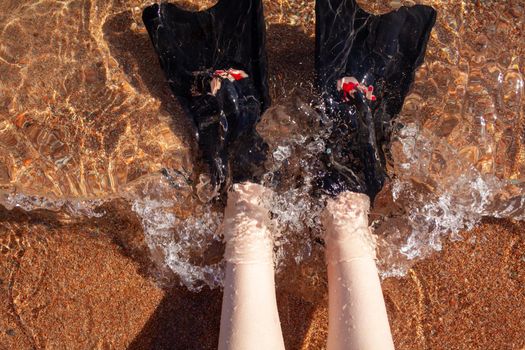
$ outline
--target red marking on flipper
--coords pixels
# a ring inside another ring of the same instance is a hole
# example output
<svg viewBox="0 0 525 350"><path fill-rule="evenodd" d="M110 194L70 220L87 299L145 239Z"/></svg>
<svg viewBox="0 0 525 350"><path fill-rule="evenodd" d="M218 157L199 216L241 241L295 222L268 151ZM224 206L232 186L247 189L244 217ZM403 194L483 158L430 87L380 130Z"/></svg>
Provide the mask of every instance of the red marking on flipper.
<svg viewBox="0 0 525 350"><path fill-rule="evenodd" d="M229 73L236 81L241 80L244 78L241 73L235 73L231 72Z"/></svg>
<svg viewBox="0 0 525 350"><path fill-rule="evenodd" d="M351 82L348 83L344 83L343 86L343 91L346 93L348 93L354 90L357 86L358 85Z"/></svg>

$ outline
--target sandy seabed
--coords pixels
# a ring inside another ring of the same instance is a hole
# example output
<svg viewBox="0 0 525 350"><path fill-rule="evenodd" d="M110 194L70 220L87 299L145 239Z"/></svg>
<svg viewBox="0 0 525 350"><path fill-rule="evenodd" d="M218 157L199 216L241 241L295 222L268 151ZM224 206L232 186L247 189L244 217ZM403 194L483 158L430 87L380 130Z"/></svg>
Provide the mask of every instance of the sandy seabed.
<svg viewBox="0 0 525 350"><path fill-rule="evenodd" d="M147 275L148 259L144 253L140 223L114 214L89 222L69 224L60 223L50 212L25 213L17 210L10 212L3 210L0 214L2 253L0 264L0 349L215 349L218 340L221 300L221 290L205 290L199 293L188 292L184 287L162 289ZM464 234L464 242L447 242L442 252L416 264L405 278L384 280L383 289L397 349L523 349L525 342L525 241L522 225L500 220L487 220L475 230ZM323 297L314 302L305 300L293 292L278 290L278 304L287 349L323 349L326 343L327 319L327 300ZM118 213L120 208L111 208L113 213Z"/></svg>
<svg viewBox="0 0 525 350"><path fill-rule="evenodd" d="M16 132L27 130L29 144L33 126L42 120L41 129L50 131L37 140L61 138L66 146L37 149L40 154L58 161L68 152L75 155L67 166L54 169L18 138L1 135L3 148L7 139L15 153L0 152L0 186L8 191L14 183L17 189L44 195L94 197L120 191L129 183L146 174L158 172L160 165L176 167L185 162L186 153L179 151L188 145L166 146L180 139L172 137L172 129L179 130L176 136L185 139L184 122L173 127L166 121L174 111L152 48L139 22L143 1L114 1L26 2L5 1L0 5L2 37L0 88L0 114L4 120L12 121ZM72 218L65 214L41 210L31 212L0 210L0 349L214 349L217 345L222 294L220 290L187 291L184 287L160 288L151 276L151 263L140 220L132 215L127 202L115 200L103 206L106 216L90 219ZM446 242L442 251L414 265L405 278L384 280L383 288L396 345L400 349L525 349L525 224L508 220L487 219L473 231L462 233L463 241ZM293 90L299 82L311 79L313 51L312 29L313 1L265 1L269 25L268 34L273 95ZM278 289L278 303L287 349L323 349L326 343L327 309L326 291L321 291L318 298L305 300L299 292ZM520 142L505 154L509 162L499 168L500 175L522 174L523 151ZM471 2L477 5L450 5L445 1L425 1L452 12L483 5L493 12L494 1ZM22 27L42 22L49 26L53 41L39 40L40 32L20 32ZM522 18L524 3L509 1L509 14ZM443 55L443 62L454 61L454 53L434 48L434 58ZM521 19L497 30L522 31L524 23ZM71 65L77 70L63 84L53 79L66 73ZM451 33L439 31L432 40L457 40ZM78 167L97 174L77 181ZM518 48L518 67L523 70L523 40ZM67 178L67 186L51 186L47 181ZM55 10L54 16L35 16L45 7ZM26 41L34 43L32 51L15 45ZM523 128L523 111L512 128ZM438 64L431 67L449 74L443 65ZM444 93L427 87L426 95ZM67 95L68 106L61 105L61 94ZM97 58L86 66L85 54ZM79 14L80 22L69 16L67 11ZM78 96L73 91L79 86L85 89ZM109 111L117 118L101 118ZM373 8L387 10L386 2ZM29 105L33 110L28 113L20 109ZM50 54L54 49L59 51L58 59ZM33 63L29 54L40 54ZM113 171L107 178L100 175Z"/></svg>

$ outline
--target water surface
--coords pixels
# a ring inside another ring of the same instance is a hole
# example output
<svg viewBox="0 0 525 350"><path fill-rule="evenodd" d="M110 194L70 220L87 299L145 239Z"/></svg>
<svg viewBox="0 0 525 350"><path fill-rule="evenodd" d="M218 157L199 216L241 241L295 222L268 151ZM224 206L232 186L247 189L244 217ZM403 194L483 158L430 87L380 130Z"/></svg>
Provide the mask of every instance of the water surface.
<svg viewBox="0 0 525 350"><path fill-rule="evenodd" d="M196 290L204 285L219 286L221 279L221 243L216 231L221 219L221 205L207 199L205 191L197 191L203 167L196 158L192 127L170 92L140 18L142 9L149 1L19 1L9 0L0 2L0 202L8 208L19 206L27 210L44 208L91 217L104 215L97 207L103 202L122 197L130 203L129 215L139 215L153 260L161 267L174 272L187 287ZM377 200L371 217L382 240L380 252L383 275L402 275L413 261L441 248L442 237L460 238L460 230L474 227L484 215L520 219L524 218L525 141L524 137L524 5L519 2L479 1L416 1L434 6L439 13L425 60L399 119L399 130L392 144L391 180ZM311 108L311 81L313 69L313 2L269 1L265 1L268 24L268 45L274 106L265 116L259 127L272 148L266 183L281 194L274 205L280 228L277 256L281 279L295 288L315 287L324 282L318 216L323 204L308 197L310 172L308 160L323 151L327 131L316 129L316 120L324 116ZM371 1L361 4L371 12L385 12L412 1ZM210 4L201 2L199 8Z"/></svg>

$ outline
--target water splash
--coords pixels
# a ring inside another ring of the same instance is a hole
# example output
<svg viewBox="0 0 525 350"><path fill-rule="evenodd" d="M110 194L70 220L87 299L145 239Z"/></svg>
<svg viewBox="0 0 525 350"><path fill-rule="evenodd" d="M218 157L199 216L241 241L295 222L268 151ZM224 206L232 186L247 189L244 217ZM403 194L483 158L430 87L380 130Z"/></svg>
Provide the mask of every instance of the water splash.
<svg viewBox="0 0 525 350"><path fill-rule="evenodd" d="M400 161L394 164L396 177L392 185L392 198L395 207L402 208L404 215L400 217L390 212L390 217L376 223L379 228L375 231L382 236L379 253L383 277L404 275L415 259L427 257L434 251L440 251L442 247L442 240L447 237L453 240L461 240L460 231L473 229L484 216L521 220L525 219L525 192L517 182L498 178L490 174L484 174L442 139L437 137L413 124L409 124L402 129L392 146Z"/></svg>
<svg viewBox="0 0 525 350"><path fill-rule="evenodd" d="M132 205L131 209L140 218L144 232L145 241L150 251L151 257L158 269L158 280L163 284L170 285L174 280L174 274L178 281L192 291L199 291L205 286L212 288L220 286L223 273L222 246L219 228L222 218L222 211L215 208L212 203L201 203L196 195L185 174L181 172L164 170L162 174L146 178L124 194Z"/></svg>
<svg viewBox="0 0 525 350"><path fill-rule="evenodd" d="M380 199L372 213L372 217L379 216L373 223L379 238L379 264L382 277L403 276L416 260L427 257L433 252L441 250L444 237L454 240L461 239L460 231L473 229L484 216L525 220L525 187L522 182L502 179L492 174L483 173L466 157L444 139L415 123L409 123L400 127L392 145L393 162L391 172L396 175L379 197L390 197L385 201ZM286 258L284 253L278 255L280 265L303 262L311 257L314 239L322 235L319 217L324 202L323 198L312 198L309 194L313 186L312 180L319 172L314 163L320 152L325 152L324 143L330 136L330 128L319 130L308 128L308 124L315 123L323 119L323 111L305 107L305 103L299 100L284 106L273 107L263 118L259 131L269 143L273 156L266 179L283 179L278 175L282 173L296 181L291 188L280 192L273 207L280 227L278 251L293 251L293 259ZM283 185L268 180L266 186L274 186L278 191ZM278 125L282 125L284 120L287 132L279 133ZM282 157L282 149L287 149L287 157Z"/></svg>
<svg viewBox="0 0 525 350"><path fill-rule="evenodd" d="M53 199L41 196L24 194L13 192L15 193L2 194L1 196L0 203L9 210L16 208L21 208L22 210L29 211L41 209L57 212L61 211L73 217L101 218L105 213L96 209L106 202L106 200L100 199L87 200L73 199Z"/></svg>
<svg viewBox="0 0 525 350"><path fill-rule="evenodd" d="M443 138L437 136L415 123L408 123L401 129L392 142L393 167L394 179L379 197L390 197L390 203L380 203L381 216L372 222L379 237L379 264L382 277L403 276L414 262L442 249L442 240L447 237L454 240L461 239L460 231L473 228L485 216L525 219L525 196L519 182L500 179L494 175L482 173ZM316 110L299 98L291 98L289 103L273 107L266 113L258 129L270 146L269 158L266 164L267 172L264 177L264 184L278 192L271 204L271 213L277 223L275 237L276 241L275 260L278 272L289 271L291 267L305 265L314 266L312 274L319 274L321 269L315 267L322 255L322 246L317 243L322 234L320 214L324 206L324 198L312 198L313 180L318 172L315 161L325 149L325 142L330 135L330 128L315 128L324 117L322 109ZM173 276L190 290L199 291L205 286L215 288L221 285L224 274L222 256L223 247L219 229L222 218L222 209L209 201L199 199L184 173L166 171L162 174L145 177L120 195L130 201L134 213L140 218L152 259L160 269L159 281L173 282ZM10 194L4 202L9 207L18 206L26 210L41 208L56 210L65 209L80 215L101 217L95 208L104 201L53 201L40 197Z"/></svg>
<svg viewBox="0 0 525 350"><path fill-rule="evenodd" d="M190 290L198 292L206 285L211 288L215 288L221 285L223 273L221 262L199 264L197 256L202 256L216 242L222 242L217 233L222 216L214 212L208 207L203 207L203 214L182 219L172 212L176 203L171 200L161 200L153 199L148 196L144 198L134 200L132 209L141 219L147 244L150 250L153 261L163 270L167 269L178 276L180 282Z"/></svg>

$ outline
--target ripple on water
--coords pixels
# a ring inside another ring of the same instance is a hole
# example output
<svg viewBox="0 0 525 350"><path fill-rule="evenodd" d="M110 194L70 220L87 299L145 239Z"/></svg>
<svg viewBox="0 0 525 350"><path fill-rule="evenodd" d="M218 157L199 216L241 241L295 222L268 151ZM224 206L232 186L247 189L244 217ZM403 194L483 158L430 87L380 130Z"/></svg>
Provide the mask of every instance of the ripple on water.
<svg viewBox="0 0 525 350"><path fill-rule="evenodd" d="M198 182L199 166L194 164L193 139L189 122L173 100L139 16L148 1L128 0L116 4L101 0L48 2L34 1L0 1L0 201L9 208L18 206L26 210L45 208L90 216L101 215L94 209L104 201L117 197L126 197L141 220L153 260L168 273L172 270L189 289L219 286L222 274L222 245L216 233L222 216L220 205L198 201L192 186ZM390 173L396 175L377 199L371 218L380 239L381 270L384 276L402 275L414 261L442 248L442 238L460 239L459 231L475 226L483 215L523 219L525 159L524 128L523 37L519 23L525 12L521 3L428 0L414 2L434 5L439 15L423 66L418 71L412 92L407 98L399 122L403 127L393 140ZM322 115L312 109L305 96L299 99L281 86L282 72L292 71L299 92L311 86L300 80L308 64L297 66L287 47L282 51L269 35L270 49L281 59L270 78L278 105L267 112L259 127L271 147L264 184L277 190L273 213L279 228L276 252L279 283L312 294L323 281L322 247L318 242L321 201L310 197L313 161L323 148L330 131L315 128ZM266 2L270 33L284 34L274 23L298 25L290 28L289 35L300 34L299 42L308 41L313 32L313 0L297 7L299 2ZM415 1L370 1L362 4L370 11L384 12ZM160 175L162 169L178 169L174 174ZM195 5L198 1L186 1L186 5Z"/></svg>

